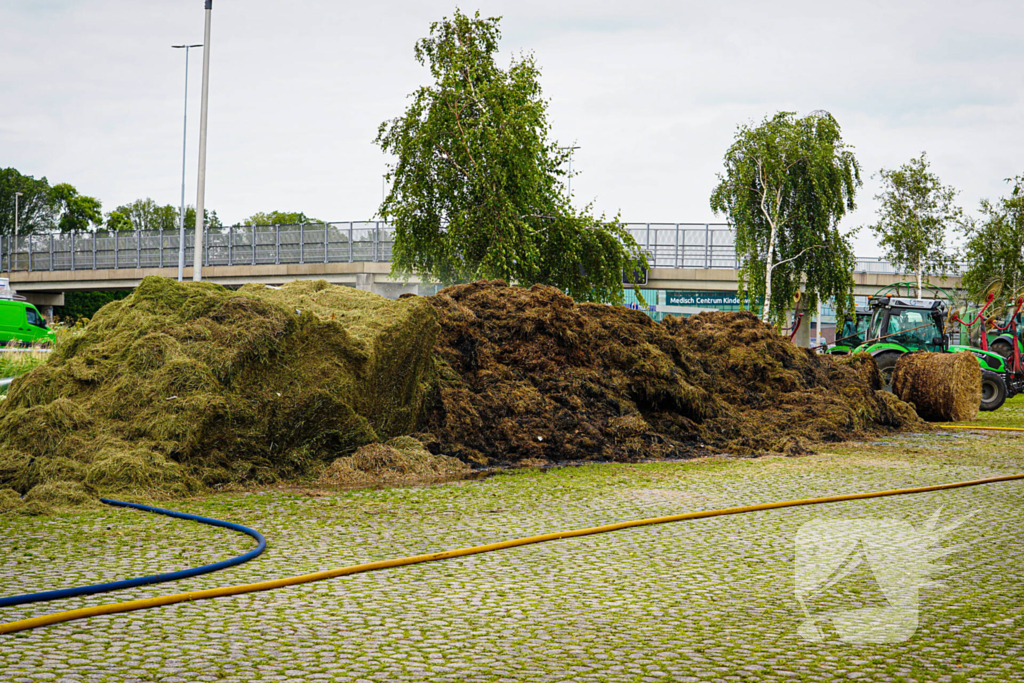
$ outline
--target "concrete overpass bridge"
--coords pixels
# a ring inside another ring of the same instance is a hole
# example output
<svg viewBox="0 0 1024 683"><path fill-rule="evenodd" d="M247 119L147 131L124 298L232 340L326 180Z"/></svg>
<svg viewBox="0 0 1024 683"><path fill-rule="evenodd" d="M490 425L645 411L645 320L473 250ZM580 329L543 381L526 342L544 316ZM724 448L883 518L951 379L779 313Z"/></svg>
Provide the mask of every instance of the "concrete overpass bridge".
<svg viewBox="0 0 1024 683"><path fill-rule="evenodd" d="M208 233L203 254L203 279L227 286L238 286L251 282L277 284L296 279L322 279L395 298L406 292L419 293L436 288L415 278L404 281L390 277L392 230L383 222L343 222L276 226L235 226ZM180 236L177 231L141 231L136 232L73 234L36 234L19 236L16 242L6 235L0 241L0 272L11 271L11 287L34 303L44 306L63 305L64 292L132 289L147 275L176 278ZM736 292L737 264L731 228L723 224L633 224L626 226L649 255L651 268L645 289L691 291ZM908 278L880 259L859 259L854 274L857 295L865 296ZM191 280L194 255L192 230L185 233L185 277ZM952 288L959 286L959 277L949 277L937 284Z"/></svg>

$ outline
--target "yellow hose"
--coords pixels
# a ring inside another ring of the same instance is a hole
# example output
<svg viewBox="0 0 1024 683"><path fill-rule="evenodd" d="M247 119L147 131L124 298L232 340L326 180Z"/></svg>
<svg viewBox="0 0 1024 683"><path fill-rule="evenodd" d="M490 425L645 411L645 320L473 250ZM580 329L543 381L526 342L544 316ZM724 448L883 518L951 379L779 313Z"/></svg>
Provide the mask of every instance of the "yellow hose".
<svg viewBox="0 0 1024 683"><path fill-rule="evenodd" d="M13 633L49 625L96 616L140 610L178 603L268 590L370 571L449 559L550 541L598 534L635 527L798 506L819 504L943 490L1022 479L1024 474L1015 474L983 479L921 487L786 501L687 513L615 523L596 527L562 531L471 547L395 559L371 562L285 578L254 583L181 593L112 604L94 606L0 624L0 634Z"/></svg>
<svg viewBox="0 0 1024 683"><path fill-rule="evenodd" d="M1007 431L1024 432L1024 428L981 426L942 425L937 425L941 428L946 429L957 429L980 430Z"/></svg>

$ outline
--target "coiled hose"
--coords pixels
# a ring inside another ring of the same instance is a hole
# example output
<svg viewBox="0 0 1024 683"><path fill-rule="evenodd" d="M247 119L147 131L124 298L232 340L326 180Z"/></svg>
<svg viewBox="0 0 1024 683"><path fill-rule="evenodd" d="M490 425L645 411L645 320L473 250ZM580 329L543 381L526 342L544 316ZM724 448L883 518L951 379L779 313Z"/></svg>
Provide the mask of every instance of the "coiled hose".
<svg viewBox="0 0 1024 683"><path fill-rule="evenodd" d="M595 527L561 531L477 546L395 559L371 562L268 581L168 595L152 598L83 608L0 624L0 634L12 633L89 617L133 611L190 601L215 598L280 588L342 576L461 557L562 539L579 537L643 526L776 509L944 490L1024 479L1024 473L982 479L928 486L767 503L755 505L703 511L621 522Z"/></svg>
<svg viewBox="0 0 1024 683"><path fill-rule="evenodd" d="M229 529L249 535L257 541L257 547L242 555L214 563L178 571L112 582L5 597L0 597L0 607L6 607L127 589L145 585L180 580L224 569L244 563L262 554L266 547L266 540L259 532L244 526L230 522L144 505L108 499L99 499L104 503L111 506L130 508Z"/></svg>

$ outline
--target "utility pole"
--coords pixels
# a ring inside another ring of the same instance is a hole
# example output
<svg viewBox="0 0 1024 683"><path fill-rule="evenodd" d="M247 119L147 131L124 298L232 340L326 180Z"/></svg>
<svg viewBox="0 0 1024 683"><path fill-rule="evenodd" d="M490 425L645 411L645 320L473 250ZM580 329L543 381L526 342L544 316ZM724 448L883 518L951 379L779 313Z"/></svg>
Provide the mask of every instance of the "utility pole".
<svg viewBox="0 0 1024 683"><path fill-rule="evenodd" d="M820 297L817 303L816 330L815 335L816 339L813 345L819 345L823 343L821 339L822 313L822 305Z"/></svg>
<svg viewBox="0 0 1024 683"><path fill-rule="evenodd" d="M201 105L198 183L196 210L193 281L199 281L203 278L201 273L204 250L205 188L208 97L209 77L211 16L213 0L205 0L205 19L203 73Z"/></svg>
<svg viewBox="0 0 1024 683"><path fill-rule="evenodd" d="M576 150L581 148L578 146L573 146L569 147L564 147L561 149L566 149L570 151L568 162L568 173L567 192L569 196L571 203L571 189L572 167L572 153Z"/></svg>
<svg viewBox="0 0 1024 683"><path fill-rule="evenodd" d="M183 281L183 277L185 258L185 195L186 173L187 126L188 67L189 50L193 48L202 47L202 43L193 45L173 45L172 48L182 48L186 49L185 72L185 87L183 127L183 150L182 173L182 188L181 192L179 249L178 268L178 282Z"/></svg>
<svg viewBox="0 0 1024 683"><path fill-rule="evenodd" d="M9 271L9 280L13 273L13 263L17 248L17 239L19 224L19 197L24 194L21 192L15 192L14 195L15 201L14 224L14 236L13 247L10 254Z"/></svg>

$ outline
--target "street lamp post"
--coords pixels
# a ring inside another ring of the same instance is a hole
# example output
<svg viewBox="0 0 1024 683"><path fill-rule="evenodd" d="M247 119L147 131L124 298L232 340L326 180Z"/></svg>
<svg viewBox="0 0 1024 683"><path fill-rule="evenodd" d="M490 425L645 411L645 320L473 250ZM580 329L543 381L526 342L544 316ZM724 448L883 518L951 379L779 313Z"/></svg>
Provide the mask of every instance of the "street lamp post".
<svg viewBox="0 0 1024 683"><path fill-rule="evenodd" d="M188 64L189 50L193 48L202 47L202 43L192 45L172 45L172 48L182 48L186 49L185 72L185 98L183 122L183 146L182 179L180 214L179 256L178 261L178 282L182 281L183 277L185 258L185 194L186 172L187 126L187 105L188 83Z"/></svg>
<svg viewBox="0 0 1024 683"><path fill-rule="evenodd" d="M14 195L15 202L14 223L14 238L10 255L9 270L9 280L12 276L13 272L14 255L15 257L17 246L17 240L19 225L19 198L24 194L21 192L15 192Z"/></svg>
<svg viewBox="0 0 1024 683"><path fill-rule="evenodd" d="M212 0L205 0L205 16L203 74L201 106L198 183L196 210L193 281L200 281L202 277L203 244L204 240L206 152L208 99L210 50L211 42L210 34L211 30Z"/></svg>
<svg viewBox="0 0 1024 683"><path fill-rule="evenodd" d="M566 149L570 151L568 162L568 174L567 191L571 202L571 189L572 167L572 152L581 148L578 146L572 146L570 147L563 147L560 149Z"/></svg>

